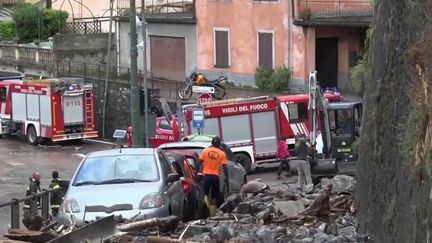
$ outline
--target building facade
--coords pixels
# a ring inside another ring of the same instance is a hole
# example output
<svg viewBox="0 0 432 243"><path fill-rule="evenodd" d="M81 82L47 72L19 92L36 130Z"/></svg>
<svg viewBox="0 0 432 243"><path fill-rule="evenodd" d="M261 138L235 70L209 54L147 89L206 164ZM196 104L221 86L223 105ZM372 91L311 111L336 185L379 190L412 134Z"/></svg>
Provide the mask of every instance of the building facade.
<svg viewBox="0 0 432 243"><path fill-rule="evenodd" d="M323 86L339 87L346 90L350 70L360 55L363 41L370 21L371 7L368 0L343 1L329 0L314 1L310 0L215 0L203 0L196 2L198 54L198 70L212 77L225 75L235 82L248 85L254 85L254 79L257 68L266 68L273 69L284 66L292 70L292 79L290 85L304 87L310 71L317 70L319 79Z"/></svg>

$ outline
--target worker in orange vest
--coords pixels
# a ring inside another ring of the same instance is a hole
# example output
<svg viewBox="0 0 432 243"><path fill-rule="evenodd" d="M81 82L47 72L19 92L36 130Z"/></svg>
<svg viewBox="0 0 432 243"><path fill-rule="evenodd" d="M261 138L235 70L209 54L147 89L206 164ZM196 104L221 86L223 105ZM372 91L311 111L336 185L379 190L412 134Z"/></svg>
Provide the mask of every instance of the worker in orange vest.
<svg viewBox="0 0 432 243"><path fill-rule="evenodd" d="M209 210L210 217L214 216L216 212L217 208L217 198L219 197L220 189L220 180L219 176L221 165L225 176L225 182L228 186L228 176L227 161L226 156L224 151L220 148L221 142L220 138L216 136L212 139L211 146L203 150L200 155L200 160L198 172L199 177L202 177L202 183L205 197L204 200Z"/></svg>

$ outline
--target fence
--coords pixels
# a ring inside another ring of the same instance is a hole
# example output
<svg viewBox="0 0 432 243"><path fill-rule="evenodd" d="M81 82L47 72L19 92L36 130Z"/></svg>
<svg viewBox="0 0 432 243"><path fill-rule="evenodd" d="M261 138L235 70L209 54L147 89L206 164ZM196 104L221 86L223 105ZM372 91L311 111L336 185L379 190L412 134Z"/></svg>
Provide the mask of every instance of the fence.
<svg viewBox="0 0 432 243"><path fill-rule="evenodd" d="M0 60L8 62L13 62L17 64L36 64L46 65L52 63L54 59L54 55L52 50L48 49L28 47L22 47L14 45L0 45Z"/></svg>
<svg viewBox="0 0 432 243"><path fill-rule="evenodd" d="M296 0L297 14L297 18L322 17L342 17L365 16L371 16L373 11L372 6L370 0Z"/></svg>
<svg viewBox="0 0 432 243"><path fill-rule="evenodd" d="M97 34L102 33L102 25L100 20L95 20L93 21L79 21L67 22L63 29L62 28L61 33L68 34L68 33L77 34Z"/></svg>
<svg viewBox="0 0 432 243"><path fill-rule="evenodd" d="M12 229L20 229L20 204L26 201L30 201L30 215L38 215L38 209L37 202L40 197L41 201L41 215L43 219L47 220L49 217L50 204L49 199L52 192L63 190L59 188L60 189L53 189L42 191L42 192L19 199L12 199L11 201L0 204L0 208L10 207L11 217L10 225Z"/></svg>
<svg viewBox="0 0 432 243"><path fill-rule="evenodd" d="M62 76L70 76L83 77L89 79L102 81L105 80L106 71L107 67L105 63L90 63L68 60L56 60L53 51L49 49L22 47L14 45L8 45L0 44L0 63L8 65L36 65L45 70L54 72L51 75ZM169 99L176 99L176 93L177 91L183 83L176 80L167 80L153 77L152 72L147 72L148 82L148 88L161 90L160 96ZM110 82L130 84L131 73L130 72L130 67L112 65L109 69ZM141 68L137 72L137 79L139 84L143 87L144 72Z"/></svg>
<svg viewBox="0 0 432 243"><path fill-rule="evenodd" d="M158 14L185 13L195 13L195 0L142 0L140 1L136 1L136 6L137 12L141 13L143 8L146 14ZM129 14L129 0L117 0L117 11L121 14L119 15L128 16Z"/></svg>

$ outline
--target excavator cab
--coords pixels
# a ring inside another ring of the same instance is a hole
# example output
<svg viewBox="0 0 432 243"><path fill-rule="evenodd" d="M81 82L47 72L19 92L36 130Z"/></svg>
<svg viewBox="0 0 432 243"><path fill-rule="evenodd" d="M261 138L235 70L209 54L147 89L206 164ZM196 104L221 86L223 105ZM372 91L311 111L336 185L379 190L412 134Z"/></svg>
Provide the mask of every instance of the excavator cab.
<svg viewBox="0 0 432 243"><path fill-rule="evenodd" d="M360 134L362 115L362 103L358 102L343 102L339 103L328 103L328 114L330 130L331 146L331 151L332 157L337 160L344 161L357 161L357 153L353 147L354 143L358 138Z"/></svg>

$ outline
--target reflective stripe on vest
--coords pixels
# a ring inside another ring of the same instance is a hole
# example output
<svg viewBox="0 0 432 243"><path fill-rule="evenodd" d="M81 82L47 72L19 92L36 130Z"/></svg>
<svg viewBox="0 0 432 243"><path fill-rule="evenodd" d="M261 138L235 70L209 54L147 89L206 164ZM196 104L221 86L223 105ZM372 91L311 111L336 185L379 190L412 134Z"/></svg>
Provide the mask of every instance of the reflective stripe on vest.
<svg viewBox="0 0 432 243"><path fill-rule="evenodd" d="M60 205L54 204L56 205L51 205L51 208L60 208Z"/></svg>
<svg viewBox="0 0 432 243"><path fill-rule="evenodd" d="M59 185L55 185L52 189L56 189L61 188Z"/></svg>

